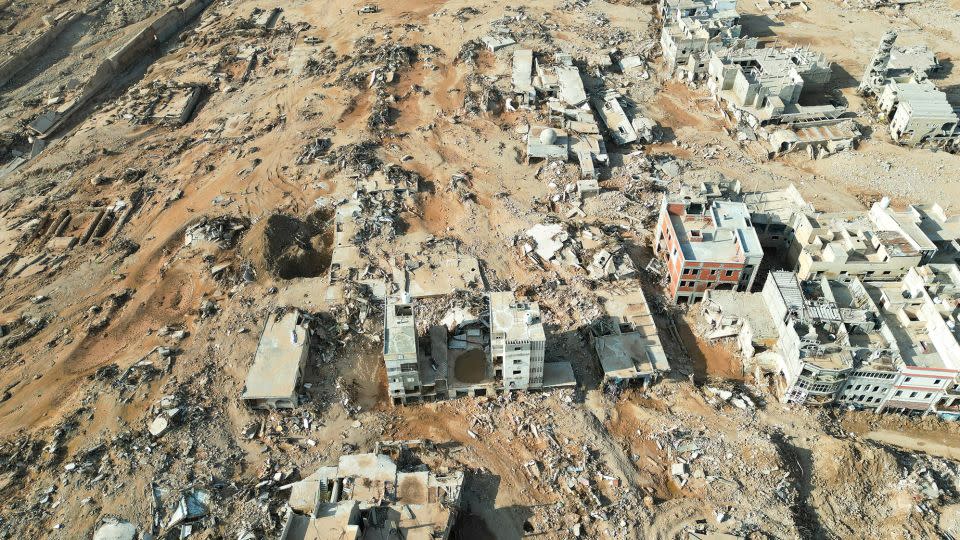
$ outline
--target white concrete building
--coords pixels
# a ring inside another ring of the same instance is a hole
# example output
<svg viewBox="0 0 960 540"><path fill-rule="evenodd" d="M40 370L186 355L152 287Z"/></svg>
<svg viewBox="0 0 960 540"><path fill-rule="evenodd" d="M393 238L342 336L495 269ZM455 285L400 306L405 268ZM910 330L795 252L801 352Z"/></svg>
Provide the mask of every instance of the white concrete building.
<svg viewBox="0 0 960 540"><path fill-rule="evenodd" d="M512 292L494 292L489 294L491 335L490 358L495 369L502 372L503 388L508 390L539 388L544 385L545 335L538 304L534 302L525 302L517 300Z"/></svg>

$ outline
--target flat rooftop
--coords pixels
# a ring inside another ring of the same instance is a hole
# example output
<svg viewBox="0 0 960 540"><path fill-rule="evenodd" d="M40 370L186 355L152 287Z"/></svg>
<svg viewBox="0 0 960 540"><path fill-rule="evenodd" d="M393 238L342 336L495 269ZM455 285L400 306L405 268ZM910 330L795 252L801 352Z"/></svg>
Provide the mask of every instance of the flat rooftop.
<svg viewBox="0 0 960 540"><path fill-rule="evenodd" d="M386 303L386 312L384 332L384 347L383 352L385 356L410 355L410 361L416 361L416 329L414 315L414 305L407 303L403 303L391 297Z"/></svg>
<svg viewBox="0 0 960 540"><path fill-rule="evenodd" d="M490 292L491 328L491 334L504 334L508 341L543 341L546 337L541 319L539 305L535 302L527 302L516 299L513 292Z"/></svg>
<svg viewBox="0 0 960 540"><path fill-rule="evenodd" d="M287 398L295 394L302 360L308 352L309 343L307 326L301 322L301 316L297 311L287 313L278 319L272 314L265 326L258 345L253 364L248 373L242 398L246 400L257 399Z"/></svg>
<svg viewBox="0 0 960 540"><path fill-rule="evenodd" d="M706 214L689 214L681 215L670 213L670 219L686 261L720 262L743 261L752 256L762 257L762 246L750 219L750 211L744 203L725 201L714 201Z"/></svg>

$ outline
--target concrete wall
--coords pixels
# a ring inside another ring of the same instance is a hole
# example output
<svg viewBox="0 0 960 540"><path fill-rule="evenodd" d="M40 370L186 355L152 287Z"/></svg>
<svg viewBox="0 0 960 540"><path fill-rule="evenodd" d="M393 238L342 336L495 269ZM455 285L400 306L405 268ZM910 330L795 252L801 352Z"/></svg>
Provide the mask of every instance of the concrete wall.
<svg viewBox="0 0 960 540"><path fill-rule="evenodd" d="M149 25L125 42L99 65L94 74L83 86L74 99L66 108L57 111L59 117L53 125L40 135L44 137L54 132L66 122L79 110L136 63L142 59L142 55L168 40L176 34L209 4L211 0L189 0L182 4L170 8L158 17Z"/></svg>

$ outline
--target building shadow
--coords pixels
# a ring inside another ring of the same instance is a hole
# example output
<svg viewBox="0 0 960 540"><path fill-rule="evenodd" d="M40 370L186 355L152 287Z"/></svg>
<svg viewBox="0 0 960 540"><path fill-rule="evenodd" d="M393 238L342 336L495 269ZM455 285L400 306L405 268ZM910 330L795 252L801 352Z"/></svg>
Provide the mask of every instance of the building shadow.
<svg viewBox="0 0 960 540"><path fill-rule="evenodd" d="M950 77L955 67L955 62L949 58L938 59L939 67L930 74L930 79L935 80L942 80Z"/></svg>
<svg viewBox="0 0 960 540"><path fill-rule="evenodd" d="M773 433L770 440L776 447L797 491L795 499L791 505L790 509L794 522L804 538L831 538L831 534L823 525L815 509L810 503L810 497L812 492L813 460L811 450L794 445L780 433Z"/></svg>
<svg viewBox="0 0 960 540"><path fill-rule="evenodd" d="M760 38L776 37L776 34L771 28L784 26L783 22L776 22L766 15L741 14L741 25L743 29L743 35Z"/></svg>
<svg viewBox="0 0 960 540"><path fill-rule="evenodd" d="M840 90L858 87L861 82L856 78L842 66L834 61L831 65L831 75L830 86L835 89Z"/></svg>
<svg viewBox="0 0 960 540"><path fill-rule="evenodd" d="M530 507L515 505L496 508L496 500L502 478L493 474L481 472L470 472L465 479L462 496L462 506L449 536L450 540L512 540L522 538L530 529L528 521L533 514Z"/></svg>

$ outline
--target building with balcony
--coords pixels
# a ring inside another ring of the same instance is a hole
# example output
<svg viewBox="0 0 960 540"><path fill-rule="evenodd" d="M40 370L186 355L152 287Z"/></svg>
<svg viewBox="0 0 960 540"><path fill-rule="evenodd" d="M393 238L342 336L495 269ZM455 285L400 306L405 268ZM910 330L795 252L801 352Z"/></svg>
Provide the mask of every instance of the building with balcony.
<svg viewBox="0 0 960 540"><path fill-rule="evenodd" d="M960 419L960 269L956 265L930 265L911 269L901 281L864 283L855 277L843 281L825 278L801 281L792 272L771 272L762 291L764 303L777 330L777 340L771 351L775 360L772 370L777 391L784 402L827 405L838 404L863 409L925 414L933 413Z"/></svg>

